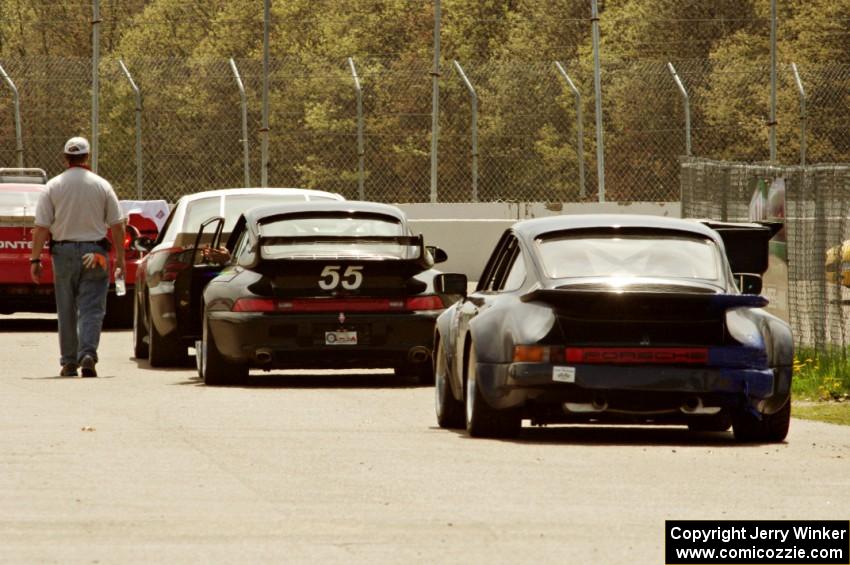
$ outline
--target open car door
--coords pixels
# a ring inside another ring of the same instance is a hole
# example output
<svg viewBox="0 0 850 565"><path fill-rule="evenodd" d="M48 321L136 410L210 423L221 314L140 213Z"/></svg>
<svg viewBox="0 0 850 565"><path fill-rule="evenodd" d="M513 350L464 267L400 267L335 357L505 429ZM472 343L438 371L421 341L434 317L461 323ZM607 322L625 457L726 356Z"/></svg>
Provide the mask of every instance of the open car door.
<svg viewBox="0 0 850 565"><path fill-rule="evenodd" d="M220 273L223 268L223 264L205 261L202 250L208 247L217 248L220 243L224 222L224 217L212 217L202 223L195 238L193 245L185 257L192 262L190 268L184 268L177 275L174 288L175 310L180 331L180 335L185 338L200 339L202 331L203 299L203 292L208 282Z"/></svg>

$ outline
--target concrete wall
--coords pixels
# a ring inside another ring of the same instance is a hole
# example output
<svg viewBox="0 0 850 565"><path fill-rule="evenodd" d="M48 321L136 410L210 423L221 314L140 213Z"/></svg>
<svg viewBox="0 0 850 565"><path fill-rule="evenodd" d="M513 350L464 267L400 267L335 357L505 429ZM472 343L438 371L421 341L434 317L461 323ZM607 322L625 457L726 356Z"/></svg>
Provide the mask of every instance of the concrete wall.
<svg viewBox="0 0 850 565"><path fill-rule="evenodd" d="M519 219L566 214L612 213L657 215L680 217L680 204L676 203L634 203L630 204L608 203L568 203L555 205L539 203L479 203L402 204L398 206L407 214L414 233L423 233L426 244L439 246L447 252L449 260L438 266L441 271L463 273L471 280L478 280L491 251L502 233Z"/></svg>

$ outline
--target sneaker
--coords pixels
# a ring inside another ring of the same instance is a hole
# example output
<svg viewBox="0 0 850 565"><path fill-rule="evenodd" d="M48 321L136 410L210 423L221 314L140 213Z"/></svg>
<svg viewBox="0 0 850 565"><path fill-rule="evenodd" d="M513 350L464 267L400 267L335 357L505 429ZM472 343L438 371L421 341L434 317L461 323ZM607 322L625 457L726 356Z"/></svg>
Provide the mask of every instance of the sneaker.
<svg viewBox="0 0 850 565"><path fill-rule="evenodd" d="M95 368L96 362L92 356L87 355L83 357L80 363L81 371L82 369L82 377L97 377L97 373Z"/></svg>
<svg viewBox="0 0 850 565"><path fill-rule="evenodd" d="M62 366L60 373L60 377L77 377L78 375L77 368L77 364L70 363Z"/></svg>

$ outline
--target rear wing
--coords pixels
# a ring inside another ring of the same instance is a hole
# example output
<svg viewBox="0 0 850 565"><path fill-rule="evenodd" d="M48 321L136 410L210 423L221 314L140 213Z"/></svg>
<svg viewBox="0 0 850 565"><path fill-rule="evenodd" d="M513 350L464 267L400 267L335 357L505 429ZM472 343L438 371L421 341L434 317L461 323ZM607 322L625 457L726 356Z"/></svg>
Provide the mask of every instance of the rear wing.
<svg viewBox="0 0 850 565"><path fill-rule="evenodd" d="M769 242L782 228L784 224L777 222L758 222L746 223L724 222L712 220L698 220L699 222L716 231L722 238L733 275L752 274L761 276L768 270L769 248Z"/></svg>
<svg viewBox="0 0 850 565"><path fill-rule="evenodd" d="M0 168L0 183L45 184L49 181L46 171L40 168Z"/></svg>
<svg viewBox="0 0 850 565"><path fill-rule="evenodd" d="M413 277L433 267L433 261L425 249L423 236L367 236L363 237L325 236L260 236L258 243L257 263L252 269L263 275L262 279L249 287L251 291L261 295L298 296L315 296L319 295L338 296L393 296L425 291L427 284ZM264 257L261 250L263 245L302 245L312 243L351 244L370 243L403 245L416 247L419 253L416 258L388 257L377 254L373 256L346 256L343 252L336 256L324 253L313 256L308 254L278 257Z"/></svg>
<svg viewBox="0 0 850 565"><path fill-rule="evenodd" d="M28 215L24 216L20 215L0 215L0 226L20 226L33 227L34 225L35 217Z"/></svg>
<svg viewBox="0 0 850 565"><path fill-rule="evenodd" d="M360 243L391 244L414 247L418 248L418 257L412 261L423 270L429 269L434 263L425 249L424 238L421 234L410 236L312 236L261 236L258 243L260 259L263 260L262 247L270 245L299 245L317 243L360 244Z"/></svg>
<svg viewBox="0 0 850 565"><path fill-rule="evenodd" d="M698 319L703 316L712 314L717 315L730 309L745 307L752 308L762 308L770 302L765 298L758 295L701 293L689 292L669 292L601 290L551 289L535 288L520 297L523 302L540 302L568 312L572 316L577 318L614 320L619 319L673 320L687 318Z"/></svg>

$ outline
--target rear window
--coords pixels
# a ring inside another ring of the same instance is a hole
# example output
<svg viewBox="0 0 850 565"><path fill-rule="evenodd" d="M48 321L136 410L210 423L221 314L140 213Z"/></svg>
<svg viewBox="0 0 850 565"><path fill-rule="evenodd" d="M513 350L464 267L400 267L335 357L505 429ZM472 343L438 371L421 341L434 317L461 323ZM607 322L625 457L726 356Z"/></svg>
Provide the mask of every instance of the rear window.
<svg viewBox="0 0 850 565"><path fill-rule="evenodd" d="M696 237L660 235L629 235L619 236L613 235L582 235L537 239L537 246L547 275L552 278L590 277L699 279L715 281L721 278L721 264L719 248L710 240Z"/></svg>
<svg viewBox="0 0 850 565"><path fill-rule="evenodd" d="M225 196L225 218L224 231L229 233L241 214L251 208L272 204L277 204L289 202L303 202L307 200L306 196L295 194L284 195L283 194L257 194L235 195Z"/></svg>
<svg viewBox="0 0 850 565"><path fill-rule="evenodd" d="M11 216L34 216L38 200L42 192L38 191L0 191L0 215Z"/></svg>
<svg viewBox="0 0 850 565"><path fill-rule="evenodd" d="M260 225L260 233L261 237L341 237L342 241L308 241L286 244L263 245L262 256L269 257L296 256L321 256L348 257L386 255L401 258L416 258L419 250L413 251L410 245L387 243L358 241L357 238L407 235L401 222L391 216L336 214L332 215L300 215Z"/></svg>
<svg viewBox="0 0 850 565"><path fill-rule="evenodd" d="M306 201L306 196L296 194L286 195L270 193L271 194L253 194L231 195L224 196L224 214L225 222L223 230L226 233L230 232L241 214L251 208L272 204L291 202L301 202ZM203 222L212 217L221 216L221 197L217 196L194 200L187 205L183 231L189 233L195 233Z"/></svg>
<svg viewBox="0 0 850 565"><path fill-rule="evenodd" d="M189 202L186 209L182 232L187 233L193 233L197 232L203 222L212 217L220 215L221 197L206 197Z"/></svg>

